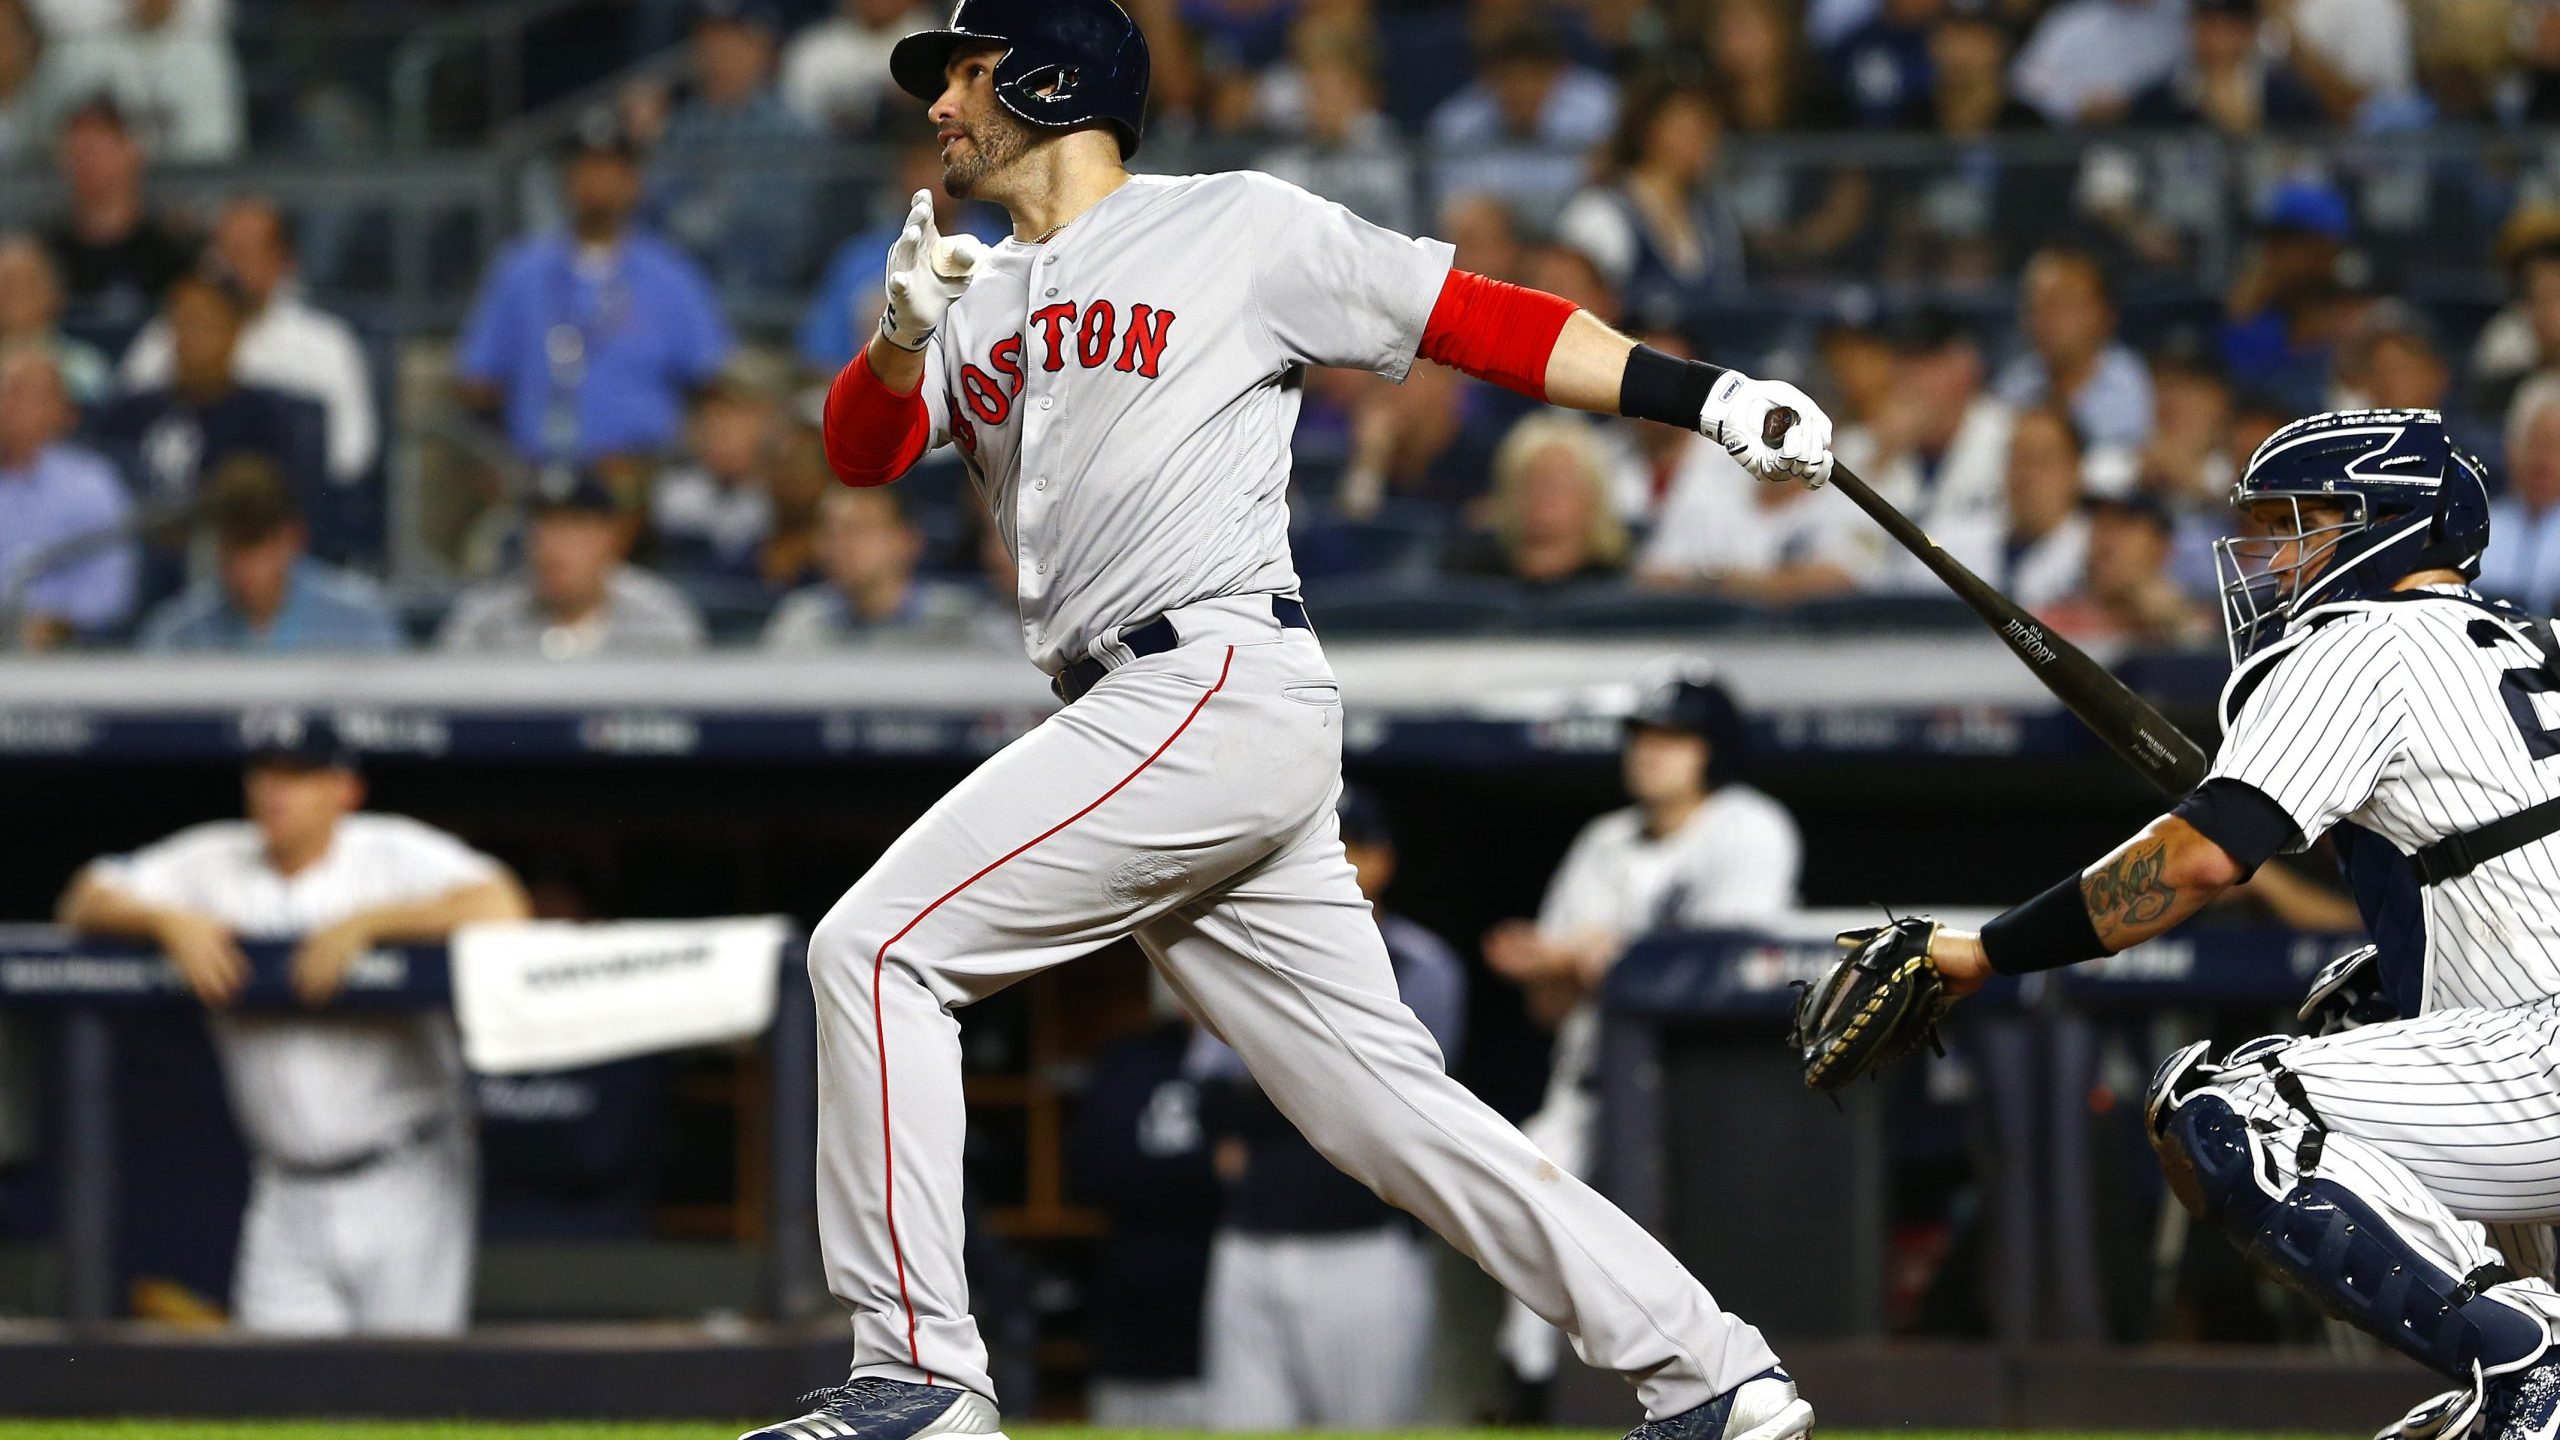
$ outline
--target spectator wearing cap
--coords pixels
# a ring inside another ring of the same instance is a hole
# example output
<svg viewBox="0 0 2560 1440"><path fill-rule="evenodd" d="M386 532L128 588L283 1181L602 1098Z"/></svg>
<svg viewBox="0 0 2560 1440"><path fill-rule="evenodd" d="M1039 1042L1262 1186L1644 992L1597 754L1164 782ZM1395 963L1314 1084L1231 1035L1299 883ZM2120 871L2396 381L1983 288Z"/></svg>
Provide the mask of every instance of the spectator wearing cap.
<svg viewBox="0 0 2560 1440"><path fill-rule="evenodd" d="M1997 583L2003 592L2032 611L2072 593L2083 581L2088 545L2088 521L2082 512L2084 440L2068 412L2048 402L2020 410L2012 426L2005 480L2005 528Z"/></svg>
<svg viewBox="0 0 2560 1440"><path fill-rule="evenodd" d="M228 460L210 477L203 508L215 555L214 573L152 612L141 628L137 645L147 651L206 651L240 653L389 652L402 648L400 629L386 602L371 582L308 556L308 532L292 492L265 458L241 454Z"/></svg>
<svg viewBox="0 0 2560 1440"><path fill-rule="evenodd" d="M1851 119L1871 128L1919 124L1928 107L1932 75L1931 35L1947 7L1946 0L1884 0L1873 17L1852 31L1824 57L1833 88L1842 96Z"/></svg>
<svg viewBox="0 0 2560 1440"><path fill-rule="evenodd" d="M940 20L934 11L911 0L838 0L833 15L796 33L783 53L779 77L783 103L813 131L844 137L868 136L880 128L891 51L905 35L933 28Z"/></svg>
<svg viewBox="0 0 2560 1440"><path fill-rule="evenodd" d="M244 1331L295 1336L456 1335L467 1327L476 1232L477 1160L460 1047L449 1010L345 1010L332 1007L356 961L378 945L445 942L463 925L524 920L530 911L522 886L505 866L447 833L405 816L366 811L357 757L324 716L251 716L242 781L246 818L197 824L132 852L95 859L73 879L57 908L61 923L75 932L153 942L205 1008L253 1173L235 1269L232 1321ZM286 945L292 1007L239 1008L254 980L244 941Z"/></svg>
<svg viewBox="0 0 2560 1440"><path fill-rule="evenodd" d="M794 343L798 356L812 374L832 378L874 334L884 300L883 280L889 252L903 230L910 196L921 190L932 196L938 234L971 234L993 246L1010 232L998 213L980 205L963 205L941 189L942 170L939 143L927 136L900 147L895 181L881 191L877 221L838 246L801 318Z"/></svg>
<svg viewBox="0 0 2560 1440"><path fill-rule="evenodd" d="M1434 1245L1402 1214L1325 1160L1260 1090L1233 1051L1205 1033L1193 1040L1187 1070L1211 1079L1206 1105L1216 1164L1228 1187L1209 1266L1204 1322L1206 1410L1215 1428L1240 1431L1389 1430L1417 1424L1429 1392L1436 1313ZM1338 804L1339 832L1362 894L1372 904L1401 1001L1429 1030L1447 1067L1462 1059L1467 986L1464 962L1441 937L1382 903L1396 873L1397 853L1383 810L1369 793L1346 786Z"/></svg>
<svg viewBox="0 0 2560 1440"><path fill-rule="evenodd" d="M1748 784L1748 732L1738 703L1707 666L1677 661L1642 679L1624 730L1620 774L1630 804L1597 817L1582 828L1547 886L1535 918L1500 921L1483 936L1483 954L1493 972L1521 988L1535 1020L1558 1031L1544 1099L1522 1130L1560 1169L1588 1180L1598 1157L1597 1067L1601 1058L1600 989L1628 945L1649 936L1686 930L1769 927L1796 908L1802 846L1798 825L1780 803ZM1501 1351L1518 1379L1536 1385L1553 1377L1561 1335L1514 1300L1501 1331Z"/></svg>
<svg viewBox="0 0 2560 1440"><path fill-rule="evenodd" d="M143 147L157 160L182 165L217 164L237 159L245 144L245 97L237 58L221 26L177 0L125 0L120 18L108 28L61 37L48 51L42 83L46 92L71 104L96 96L108 96L131 124Z"/></svg>
<svg viewBox="0 0 2560 1440"><path fill-rule="evenodd" d="M1456 547L1446 566L1453 572L1501 577L1541 591L1614 578L1625 573L1632 545L1615 500L1611 458L1589 425L1569 418L1541 413L1518 422L1505 438L1493 461L1493 490L1486 506L1482 533Z"/></svg>
<svg viewBox="0 0 2560 1440"><path fill-rule="evenodd" d="M43 38L24 0L0 0L0 173L14 168L26 157L37 154L44 129L38 110L38 86Z"/></svg>
<svg viewBox="0 0 2560 1440"><path fill-rule="evenodd" d="M120 446L132 457L144 492L163 505L189 502L201 492L201 477L234 453L257 453L275 464L306 507L322 492L327 470L325 413L317 403L245 379L239 368L239 341L248 316L248 298L236 284L214 272L185 274L169 288L162 320L170 341L171 363L164 383L124 395L104 405L92 420L91 433Z"/></svg>
<svg viewBox="0 0 2560 1440"><path fill-rule="evenodd" d="M2104 125L2123 119L2136 96L2167 77L2187 51L2187 0L2065 0L2043 13L2013 65L2013 84L2018 95L2057 125Z"/></svg>
<svg viewBox="0 0 2560 1440"><path fill-rule="evenodd" d="M693 574L739 573L752 567L753 556L773 527L771 480L780 447L780 421L770 398L745 386L725 381L713 384L695 404L688 428L687 459L660 472L649 489L653 563L673 572Z"/></svg>
<svg viewBox="0 0 2560 1440"><path fill-rule="evenodd" d="M371 471L379 445L372 375L363 349L348 322L311 304L303 294L298 275L294 226L272 198L248 194L227 202L214 226L206 259L239 289L247 312L232 361L241 379L320 404L326 417L329 478L341 486L357 483ZM125 354L121 372L127 389L147 390L169 383L176 362L166 316L148 324Z"/></svg>
<svg viewBox="0 0 2560 1440"><path fill-rule="evenodd" d="M693 61L693 92L674 110L652 159L655 171L648 204L668 235L686 247L724 287L769 290L801 281L802 236L808 228L810 186L800 177L765 172L754 161L810 148L820 133L786 106L772 81L780 17L766 0L704 0L689 42Z"/></svg>
<svg viewBox="0 0 2560 1440"><path fill-rule="evenodd" d="M138 327L173 282L195 265L200 243L197 236L154 211L146 195L147 162L122 110L112 101L99 96L65 112L56 127L55 157L67 208L41 232L72 304L83 318L105 326Z"/></svg>
<svg viewBox="0 0 2560 1440"><path fill-rule="evenodd" d="M1607 139L1616 122L1618 89L1609 77L1572 62L1561 31L1535 20L1520 20L1491 31L1479 49L1479 78L1441 104L1430 117L1427 134L1439 152L1436 189L1444 195L1468 190L1495 194L1514 201L1556 202L1571 192L1583 173L1583 155Z"/></svg>
<svg viewBox="0 0 2560 1440"><path fill-rule="evenodd" d="M136 547L129 533L130 502L112 467L102 457L65 441L71 427L72 409L52 360L36 348L0 348L0 619L8 622L0 647L47 650L77 637L109 634L129 618L136 598Z"/></svg>
<svg viewBox="0 0 2560 1440"><path fill-rule="evenodd" d="M2039 617L2067 634L2085 640L2121 640L2153 648L2186 649L2210 642L2214 629L2210 615L2168 573L2175 521L2154 496L2139 491L2117 498L2092 498L2085 503L2086 564L2074 592L2036 608Z"/></svg>
<svg viewBox="0 0 2560 1440"><path fill-rule="evenodd" d="M2318 96L2292 68L2262 45L2258 0L2190 0L2187 49L2172 73L2137 97L2127 119L2137 126L2181 129L2206 126L2235 138L2320 124L2326 119Z"/></svg>
<svg viewBox="0 0 2560 1440"><path fill-rule="evenodd" d="M2347 199L2323 180L2294 180L2276 187L2260 211L2257 238L2225 297L2222 356L2236 384L2266 390L2293 405L2297 415L2322 409L2333 350L2349 313L2338 271L2353 230Z"/></svg>
<svg viewBox="0 0 2560 1440"><path fill-rule="evenodd" d="M1561 211L1556 228L1559 242L1588 256L1638 325L1660 328L1681 325L1715 297L1737 293L1744 277L1741 230L1714 185L1723 134L1722 115L1710 91L1695 81L1662 81L1627 99L1599 183L1578 193Z"/></svg>
<svg viewBox="0 0 2560 1440"><path fill-rule="evenodd" d="M2534 377L2519 388L2508 413L2505 441L2507 493L2492 502L2490 540L2482 558L2477 587L2485 593L2511 600L2536 615L2560 614L2560 377L2547 373Z"/></svg>
<svg viewBox="0 0 2560 1440"><path fill-rule="evenodd" d="M2140 358L2118 338L2118 311L2101 262L2093 252L2067 247L2048 247L2036 253L2025 268L2023 329L2026 348L2003 368L1993 388L2000 399L2017 408L2053 399L2063 404L2089 445L2137 450L2149 440L2154 420L2150 374Z"/></svg>
<svg viewBox="0 0 2560 1440"><path fill-rule="evenodd" d="M907 514L894 487L855 489L835 487L820 500L817 556L824 580L790 593L776 609L763 632L762 643L767 650L806 652L877 641L966 644L978 613L977 599L964 587L919 580L917 570L925 549L924 535Z"/></svg>
<svg viewBox="0 0 2560 1440"><path fill-rule="evenodd" d="M706 628L692 603L670 583L624 563L635 534L631 519L610 487L590 470L561 466L544 471L531 495L526 574L478 586L459 597L441 632L439 647L452 652L537 655L554 661L596 656L681 653L702 648Z"/></svg>
<svg viewBox="0 0 2560 1440"><path fill-rule="evenodd" d="M1871 422L1839 431L1834 453L1929 531L1943 548L1982 573L1995 571L2004 524L2005 478L2014 409L1984 389L1984 366L1979 342L1961 322L1943 311L1919 310L1896 317L1887 328L1895 352L1892 387ZM1915 560L1888 553L1878 584L1891 588L1924 588L1933 582Z"/></svg>
<svg viewBox="0 0 2560 1440"><path fill-rule="evenodd" d="M699 267L678 249L632 224L642 193L641 171L628 137L607 123L582 130L565 163L567 229L520 240L494 260L457 345L457 389L466 407L498 414L517 452L544 463L656 454L680 438L689 398L721 373L733 343L712 287Z"/></svg>
<svg viewBox="0 0 2560 1440"><path fill-rule="evenodd" d="M113 385L114 368L100 349L60 329L65 297L50 254L39 240L27 233L0 234L0 349L39 349L49 356L74 404L86 406L106 397Z"/></svg>

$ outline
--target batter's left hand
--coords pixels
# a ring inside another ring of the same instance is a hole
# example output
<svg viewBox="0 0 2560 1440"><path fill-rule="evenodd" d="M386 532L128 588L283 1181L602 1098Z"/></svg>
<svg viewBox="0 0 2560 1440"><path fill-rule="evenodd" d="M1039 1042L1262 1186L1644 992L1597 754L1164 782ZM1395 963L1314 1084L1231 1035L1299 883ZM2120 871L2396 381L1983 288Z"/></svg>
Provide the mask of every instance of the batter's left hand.
<svg viewBox="0 0 2560 1440"><path fill-rule="evenodd" d="M305 1006L317 1008L338 996L355 961L374 944L374 938L365 927L354 921L347 921L308 934L296 948L291 959L291 981L296 994Z"/></svg>
<svg viewBox="0 0 2560 1440"><path fill-rule="evenodd" d="M1724 446L1734 459L1757 478L1773 481L1800 480L1818 489L1830 476L1832 424L1827 416L1801 389L1787 382L1756 380L1733 370L1716 379L1699 421L1699 433ZM1793 421L1773 423L1773 416L1781 410L1793 413ZM1781 431L1771 444L1772 430Z"/></svg>

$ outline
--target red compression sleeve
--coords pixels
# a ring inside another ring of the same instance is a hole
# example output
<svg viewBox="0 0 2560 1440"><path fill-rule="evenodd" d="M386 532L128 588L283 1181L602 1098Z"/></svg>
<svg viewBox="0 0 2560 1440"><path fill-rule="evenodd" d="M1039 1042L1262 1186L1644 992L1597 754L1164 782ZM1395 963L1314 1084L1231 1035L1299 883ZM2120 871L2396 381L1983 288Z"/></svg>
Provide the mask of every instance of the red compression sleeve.
<svg viewBox="0 0 2560 1440"><path fill-rule="evenodd" d="M869 366L866 352L858 352L831 384L823 415L824 450L832 470L843 483L857 488L884 485L898 478L924 454L930 442L930 415L920 391L902 396L890 390Z"/></svg>
<svg viewBox="0 0 2560 1440"><path fill-rule="evenodd" d="M1547 367L1561 332L1578 307L1559 297L1454 269L1449 274L1424 331L1421 356L1544 402Z"/></svg>

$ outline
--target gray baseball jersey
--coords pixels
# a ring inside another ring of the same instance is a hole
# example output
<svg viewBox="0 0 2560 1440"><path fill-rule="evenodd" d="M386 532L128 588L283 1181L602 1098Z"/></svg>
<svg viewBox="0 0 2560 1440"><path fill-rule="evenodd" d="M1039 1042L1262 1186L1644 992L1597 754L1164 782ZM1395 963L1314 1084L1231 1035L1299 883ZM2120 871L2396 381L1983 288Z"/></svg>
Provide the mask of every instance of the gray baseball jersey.
<svg viewBox="0 0 2560 1440"><path fill-rule="evenodd" d="M1055 674L1115 627L1214 596L1295 593L1285 496L1304 365L1359 368L1400 380L1411 364L1455 252L1446 244L1382 231L1338 205L1264 175L1246 172L1178 178L1137 176L1042 245L1009 238L987 252L929 349L924 387L936 444L956 444L1016 559L1025 648L1042 669Z"/></svg>
<svg viewBox="0 0 2560 1440"><path fill-rule="evenodd" d="M243 1325L271 1332L451 1331L466 1319L474 1189L461 1056L449 1014L315 1015L214 1014L211 1020L235 1114L258 1161L237 1270L235 1308ZM343 819L324 858L291 877L269 864L258 829L244 820L204 824L92 867L96 880L146 903L209 915L245 939L292 939L371 909L435 899L503 876L500 865L448 834L406 817L360 813ZM306 1176L376 1152L385 1162L324 1180ZM407 1143L440 1120L443 1130L422 1146ZM396 1209L380 1204L386 1194L407 1197Z"/></svg>
<svg viewBox="0 0 2560 1440"><path fill-rule="evenodd" d="M1241 1056L1276 1106L1343 1170L1436 1229L1663 1416L1696 1407L1775 1363L1761 1334L1720 1307L1659 1243L1447 1075L1429 1032L1407 1006L1338 834L1342 694L1316 637L1273 599L1294 592L1285 497L1301 367L1341 364L1400 378L1413 361L1452 261L1449 246L1398 237L1269 177L1134 178L1043 243L996 246L929 347L923 390L936 438L959 446L1019 563L1023 643L1050 673L1089 655L1106 671L1082 697L990 759L935 805L866 872L812 932L808 961L821 1015L819 1224L831 1288L852 1314L855 1373L993 1394L961 1264L964 1095L955 1007L1131 935L1190 1012ZM1140 657L1117 632L1163 615L1180 643Z"/></svg>

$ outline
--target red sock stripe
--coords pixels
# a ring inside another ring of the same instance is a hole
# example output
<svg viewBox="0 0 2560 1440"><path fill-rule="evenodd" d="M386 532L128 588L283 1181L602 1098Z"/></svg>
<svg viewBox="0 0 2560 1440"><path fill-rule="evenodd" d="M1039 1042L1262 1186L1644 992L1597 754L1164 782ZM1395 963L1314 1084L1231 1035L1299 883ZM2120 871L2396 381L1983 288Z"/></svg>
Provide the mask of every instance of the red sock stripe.
<svg viewBox="0 0 2560 1440"><path fill-rule="evenodd" d="M1171 748L1225 684L1232 666L1234 647L1229 646L1218 679L1167 738L1131 772L1082 809L989 864L928 905L882 945L875 955L873 989L875 1048L878 1055L883 1125L885 1214L896 1268L902 1306L906 1313L911 1366L922 1369L916 1337L917 1318L909 1298L901 1243L898 1238L894 1212L894 1147L891 1133L885 1027L882 1021L881 988L887 952L939 908L993 872L1084 818L1125 788ZM926 1384L934 1384L934 1377L928 1372Z"/></svg>

